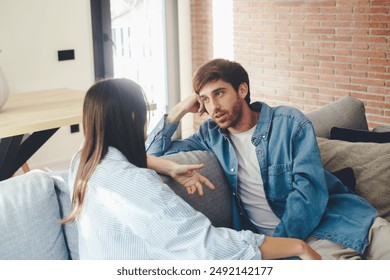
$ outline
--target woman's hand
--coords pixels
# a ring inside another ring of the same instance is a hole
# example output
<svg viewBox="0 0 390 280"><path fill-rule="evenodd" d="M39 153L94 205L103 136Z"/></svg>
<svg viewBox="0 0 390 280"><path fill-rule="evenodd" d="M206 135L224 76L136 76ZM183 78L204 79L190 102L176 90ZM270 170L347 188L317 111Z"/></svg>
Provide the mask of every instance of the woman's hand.
<svg viewBox="0 0 390 280"><path fill-rule="evenodd" d="M266 236L263 243L259 248L262 254L263 259L273 259L294 257L298 257L303 260L322 260L321 256L316 252L305 242L301 240L293 238L274 237Z"/></svg>
<svg viewBox="0 0 390 280"><path fill-rule="evenodd" d="M303 252L298 256L303 260L320 260L323 258L306 243L304 243L303 246Z"/></svg>
<svg viewBox="0 0 390 280"><path fill-rule="evenodd" d="M151 155L147 155L147 166L152 169L161 174L165 175L170 176L185 188L189 194L194 194L197 190L200 195L203 195L203 189L202 184L206 185L209 189L215 189L215 186L206 178L202 175L196 171L203 168L204 164L197 164L189 165L179 164L170 160L163 158L159 158Z"/></svg>
<svg viewBox="0 0 390 280"><path fill-rule="evenodd" d="M188 194L194 194L197 190L200 196L204 194L202 184L206 185L209 189L215 189L215 186L205 177L196 171L200 169L205 165L201 164L191 165L187 165L177 164L172 168L170 176L180 184L187 190Z"/></svg>

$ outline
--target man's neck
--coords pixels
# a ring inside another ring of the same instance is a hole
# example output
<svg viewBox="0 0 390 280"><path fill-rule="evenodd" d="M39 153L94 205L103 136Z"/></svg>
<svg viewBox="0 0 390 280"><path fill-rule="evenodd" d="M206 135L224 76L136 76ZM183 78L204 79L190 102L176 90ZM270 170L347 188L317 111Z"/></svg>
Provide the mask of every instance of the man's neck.
<svg viewBox="0 0 390 280"><path fill-rule="evenodd" d="M241 133L249 130L254 127L257 123L259 118L260 112L254 111L249 108L249 106L245 106L242 112L241 120L233 127L229 127L228 130L231 133L235 134L237 133Z"/></svg>

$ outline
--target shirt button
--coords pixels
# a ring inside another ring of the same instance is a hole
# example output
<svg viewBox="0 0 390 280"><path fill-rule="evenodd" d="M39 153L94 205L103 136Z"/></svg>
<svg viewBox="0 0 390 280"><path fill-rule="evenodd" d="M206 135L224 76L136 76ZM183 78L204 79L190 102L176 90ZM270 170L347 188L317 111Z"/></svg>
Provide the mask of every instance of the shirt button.
<svg viewBox="0 0 390 280"><path fill-rule="evenodd" d="M267 136L263 135L262 134L261 139L265 140L263 139L266 139L266 137Z"/></svg>
<svg viewBox="0 0 390 280"><path fill-rule="evenodd" d="M230 171L232 172L235 172L235 169L233 168L232 167Z"/></svg>
<svg viewBox="0 0 390 280"><path fill-rule="evenodd" d="M233 195L236 196L236 193L233 192Z"/></svg>
<svg viewBox="0 0 390 280"><path fill-rule="evenodd" d="M241 211L240 213L241 217L243 214Z"/></svg>

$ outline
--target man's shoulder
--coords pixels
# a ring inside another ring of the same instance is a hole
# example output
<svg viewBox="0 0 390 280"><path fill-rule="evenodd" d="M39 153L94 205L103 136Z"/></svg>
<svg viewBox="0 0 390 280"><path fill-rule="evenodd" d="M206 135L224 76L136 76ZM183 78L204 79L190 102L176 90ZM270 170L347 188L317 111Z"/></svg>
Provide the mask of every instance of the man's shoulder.
<svg viewBox="0 0 390 280"><path fill-rule="evenodd" d="M281 106L277 106L273 107L274 112L277 114L286 114L301 115L305 115L300 110L295 107L284 105L279 105Z"/></svg>
<svg viewBox="0 0 390 280"><path fill-rule="evenodd" d="M265 102L261 102L257 101L250 104L250 108L255 111L268 111L272 112L273 115L288 116L292 115L293 116L301 116L305 117L305 116L300 110L295 107L284 105L275 106L271 106Z"/></svg>
<svg viewBox="0 0 390 280"><path fill-rule="evenodd" d="M305 123L309 122L309 120L305 114L303 112L296 108L291 106L282 105L280 106L273 107L273 114L274 118L286 118L294 120L300 122Z"/></svg>

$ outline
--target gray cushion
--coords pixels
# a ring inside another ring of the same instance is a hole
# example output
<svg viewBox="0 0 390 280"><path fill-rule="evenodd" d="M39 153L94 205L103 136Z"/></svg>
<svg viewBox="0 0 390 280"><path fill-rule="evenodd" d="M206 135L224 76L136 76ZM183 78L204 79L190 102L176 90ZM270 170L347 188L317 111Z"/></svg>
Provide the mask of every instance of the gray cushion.
<svg viewBox="0 0 390 280"><path fill-rule="evenodd" d="M345 96L340 99L317 110L306 114L313 124L315 132L318 137L329 138L329 134L332 127L336 127L353 129L368 130L368 126L365 111L364 103L360 100L349 96Z"/></svg>
<svg viewBox="0 0 390 280"><path fill-rule="evenodd" d="M53 181L44 171L31 171L28 173L14 177L4 181L0 182L0 259L38 259L42 260L51 259L68 259L68 255L61 225L58 221L60 214Z"/></svg>
<svg viewBox="0 0 390 280"><path fill-rule="evenodd" d="M68 172L64 170L65 171L55 171L48 173L54 181L55 187L55 191L56 191L60 209L60 213L61 217L63 217L69 214L71 209L71 200L69 190L69 188L67 184ZM63 225L64 233L65 240L68 248L68 252L71 259L74 260L79 259L78 246L78 232L77 227L75 222L71 222L73 223L68 223Z"/></svg>
<svg viewBox="0 0 390 280"><path fill-rule="evenodd" d="M318 143L321 154L321 158L325 168L332 172L345 167L352 167L356 178L356 192L363 197L375 207L378 211L380 216L390 221L390 143L386 143L382 144L374 143L348 142L339 140L331 140L322 138L318 138Z"/></svg>
<svg viewBox="0 0 390 280"><path fill-rule="evenodd" d="M381 125L376 127L372 130L375 132L381 133L384 132L390 132L390 126L385 125Z"/></svg>
<svg viewBox="0 0 390 280"><path fill-rule="evenodd" d="M214 226L219 227L232 227L232 217L231 192L223 172L216 157L213 153L202 151L194 151L190 152L184 152L168 155L163 157L182 164L195 164L202 163L206 166L198 172L210 180L216 186L216 190L210 190L207 186L203 186L204 194L202 197L197 193L193 195L189 195L184 188L170 177L165 176L161 176L164 182L168 184L173 190L195 209L206 215Z"/></svg>

